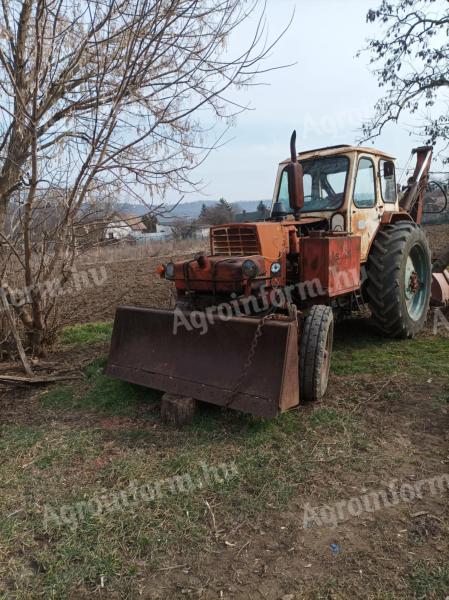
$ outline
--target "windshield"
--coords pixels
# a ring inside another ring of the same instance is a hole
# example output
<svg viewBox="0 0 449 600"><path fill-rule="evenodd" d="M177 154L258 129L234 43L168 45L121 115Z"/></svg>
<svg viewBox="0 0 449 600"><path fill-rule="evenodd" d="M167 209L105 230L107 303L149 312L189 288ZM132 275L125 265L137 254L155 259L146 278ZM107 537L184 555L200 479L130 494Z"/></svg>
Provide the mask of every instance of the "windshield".
<svg viewBox="0 0 449 600"><path fill-rule="evenodd" d="M347 177L349 169L349 159L343 155L339 157L334 157L313 159L300 162L303 168L304 176L304 207L301 212L324 211L338 209L343 204ZM284 212L288 213L292 213L289 202L288 175L286 169L282 174L277 200L283 205Z"/></svg>

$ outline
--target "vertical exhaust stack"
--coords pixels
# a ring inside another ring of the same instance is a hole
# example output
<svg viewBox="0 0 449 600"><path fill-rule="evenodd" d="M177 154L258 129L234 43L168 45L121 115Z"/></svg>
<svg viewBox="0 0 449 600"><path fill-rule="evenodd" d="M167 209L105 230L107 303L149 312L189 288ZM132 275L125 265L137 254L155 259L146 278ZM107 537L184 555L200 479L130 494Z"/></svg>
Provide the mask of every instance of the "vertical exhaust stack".
<svg viewBox="0 0 449 600"><path fill-rule="evenodd" d="M304 195L303 174L303 170L297 159L296 140L296 129L292 134L290 142L291 162L286 168L288 173L289 191L289 202L296 221L300 218L300 213L304 205Z"/></svg>

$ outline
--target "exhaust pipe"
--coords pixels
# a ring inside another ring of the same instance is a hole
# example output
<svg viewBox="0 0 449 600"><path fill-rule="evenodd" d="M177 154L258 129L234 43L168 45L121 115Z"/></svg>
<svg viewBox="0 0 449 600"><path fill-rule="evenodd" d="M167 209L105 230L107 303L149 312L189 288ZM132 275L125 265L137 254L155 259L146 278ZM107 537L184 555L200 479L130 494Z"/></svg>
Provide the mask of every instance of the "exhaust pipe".
<svg viewBox="0 0 449 600"><path fill-rule="evenodd" d="M296 130L294 130L292 134L290 142L291 162L286 168L288 173L289 193L289 203L294 215L295 220L299 220L301 211L304 206L304 195L303 174L303 170L297 159L296 142Z"/></svg>

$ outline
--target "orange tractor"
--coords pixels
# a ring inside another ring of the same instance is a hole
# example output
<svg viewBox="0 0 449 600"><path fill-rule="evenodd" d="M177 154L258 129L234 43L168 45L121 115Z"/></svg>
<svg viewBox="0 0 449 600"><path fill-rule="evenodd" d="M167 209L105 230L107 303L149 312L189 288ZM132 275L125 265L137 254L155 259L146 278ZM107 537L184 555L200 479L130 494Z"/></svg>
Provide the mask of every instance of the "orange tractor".
<svg viewBox="0 0 449 600"><path fill-rule="evenodd" d="M294 132L291 142L291 157L279 166L270 218L265 222L213 226L210 231L211 254L199 254L192 259L164 265L159 268L160 275L173 283L176 289L176 308L171 311L119 306L116 315L107 372L111 376L148 387L266 417L273 417L296 406L303 401L320 399L327 390L332 347L335 313L348 314L368 303L375 324L387 337L410 338L423 328L428 313L432 283L431 255L426 237L420 225L432 154L431 147L416 148L416 169L402 192L397 186L394 158L378 150L342 145L296 154ZM443 299L448 295L449 286L441 273L434 281L435 292Z"/></svg>

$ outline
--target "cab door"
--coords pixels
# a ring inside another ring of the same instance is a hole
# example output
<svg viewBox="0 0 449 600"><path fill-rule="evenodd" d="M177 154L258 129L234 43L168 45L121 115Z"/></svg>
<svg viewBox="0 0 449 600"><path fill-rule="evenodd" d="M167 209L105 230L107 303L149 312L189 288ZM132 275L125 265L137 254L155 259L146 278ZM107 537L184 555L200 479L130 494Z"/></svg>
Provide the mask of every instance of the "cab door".
<svg viewBox="0 0 449 600"><path fill-rule="evenodd" d="M361 258L362 262L367 260L371 244L376 232L379 227L384 208L383 203L378 193L377 179L376 175L377 171L377 165L373 158L368 156L361 156L358 162L356 175L354 185L351 212L351 230L353 234L361 237Z"/></svg>

